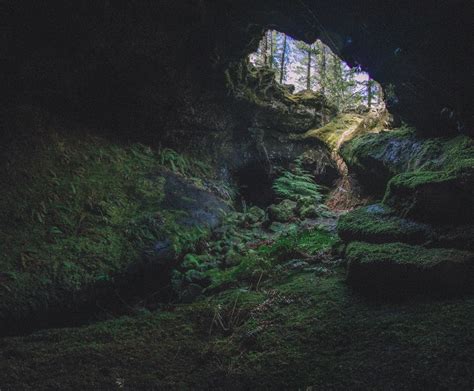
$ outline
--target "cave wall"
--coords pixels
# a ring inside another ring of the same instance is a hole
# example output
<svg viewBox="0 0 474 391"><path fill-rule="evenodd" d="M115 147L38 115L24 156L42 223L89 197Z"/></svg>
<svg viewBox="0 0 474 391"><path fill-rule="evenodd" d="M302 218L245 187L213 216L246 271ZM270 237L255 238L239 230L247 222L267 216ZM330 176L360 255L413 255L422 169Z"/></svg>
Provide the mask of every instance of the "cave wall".
<svg viewBox="0 0 474 391"><path fill-rule="evenodd" d="M77 117L84 121L98 122L128 137L155 138L174 130L204 132L225 122L225 114L214 119L210 114L229 104L224 72L255 49L265 28L274 28L309 42L319 37L351 65L359 64L386 88L390 110L428 134L472 133L472 96L470 64L473 52L472 38L468 36L473 12L472 2L465 0L419 2L362 0L357 2L301 0L295 2L268 0L257 2L224 0L217 2L198 0L157 1L145 0L117 1L95 1L89 0L36 2L29 0L6 0L1 3L2 31L0 38L0 58L3 107L26 103L43 106L50 110Z"/></svg>

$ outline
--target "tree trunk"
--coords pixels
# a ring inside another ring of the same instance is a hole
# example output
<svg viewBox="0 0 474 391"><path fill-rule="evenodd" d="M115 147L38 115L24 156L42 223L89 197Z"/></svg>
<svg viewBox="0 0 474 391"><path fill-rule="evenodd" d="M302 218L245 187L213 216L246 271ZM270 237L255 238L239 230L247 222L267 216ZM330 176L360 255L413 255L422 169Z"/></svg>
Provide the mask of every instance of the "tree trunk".
<svg viewBox="0 0 474 391"><path fill-rule="evenodd" d="M266 32L264 36L263 53L263 61L264 65L267 65L268 63L268 59L267 55L268 49L268 35Z"/></svg>
<svg viewBox="0 0 474 391"><path fill-rule="evenodd" d="M280 78L280 84L282 84L284 80L285 64L285 59L287 42L287 38L286 34L283 34L284 37L283 46L281 58Z"/></svg>
<svg viewBox="0 0 474 391"><path fill-rule="evenodd" d="M367 96L368 108L371 109L372 105L373 96L373 92L372 85L373 81L369 78L367 82Z"/></svg>
<svg viewBox="0 0 474 391"><path fill-rule="evenodd" d="M307 70L306 85L306 89L309 90L311 89L311 58L312 60L311 53L311 48L308 48L308 57Z"/></svg>
<svg viewBox="0 0 474 391"><path fill-rule="evenodd" d="M270 53L269 64L270 68L273 68L274 56L274 35L272 29L270 32L269 30L270 38Z"/></svg>
<svg viewBox="0 0 474 391"><path fill-rule="evenodd" d="M326 78L327 80L326 71L327 67L326 52L325 48L322 43L321 46L321 70L320 68L321 92L324 96L326 92Z"/></svg>

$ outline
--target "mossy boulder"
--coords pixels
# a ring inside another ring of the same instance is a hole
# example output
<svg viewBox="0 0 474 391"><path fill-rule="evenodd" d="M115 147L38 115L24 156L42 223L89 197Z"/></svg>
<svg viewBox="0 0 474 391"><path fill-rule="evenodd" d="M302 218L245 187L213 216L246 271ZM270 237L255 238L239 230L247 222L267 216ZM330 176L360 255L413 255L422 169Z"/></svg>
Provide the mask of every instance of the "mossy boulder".
<svg viewBox="0 0 474 391"><path fill-rule="evenodd" d="M472 289L474 274L474 253L459 250L438 248L432 249L400 243L380 244L372 244L361 242L354 242L349 244L346 250L346 257L348 261L347 274L347 280L350 285L362 291L382 296L405 296L411 294L420 293L440 296L460 293Z"/></svg>
<svg viewBox="0 0 474 391"><path fill-rule="evenodd" d="M451 169L447 168L442 171L419 171L400 174L391 179L387 187L384 202L396 208L402 215L426 221L455 224L472 222L474 218L474 156L472 161L465 165Z"/></svg>
<svg viewBox="0 0 474 391"><path fill-rule="evenodd" d="M392 209L382 204L375 204L354 210L342 216L339 220L337 228L339 236L346 242L355 241L363 241L373 243L400 242L415 244L421 244L429 241L433 239L433 230L430 226L396 216Z"/></svg>
<svg viewBox="0 0 474 391"><path fill-rule="evenodd" d="M338 233L341 239L346 242L356 241L360 241L372 243L381 243L400 242L410 244L422 244L428 247L455 248L462 250L474 250L474 225L470 224L456 225L451 225L429 224L398 216L395 210L384 204L375 204L356 209L340 217L337 227Z"/></svg>
<svg viewBox="0 0 474 391"><path fill-rule="evenodd" d="M352 113L341 113L325 125L319 128L315 128L310 130L305 133L304 137L309 139L316 138L322 141L332 150L337 149L339 141L344 133L349 133L354 136L358 134L357 129L364 119L363 115Z"/></svg>
<svg viewBox="0 0 474 391"><path fill-rule="evenodd" d="M278 204L274 204L268 207L268 213L270 220L283 223L288 222L294 218L296 214L297 204L295 201L289 200L283 200Z"/></svg>
<svg viewBox="0 0 474 391"><path fill-rule="evenodd" d="M245 215L245 222L249 223L250 224L256 224L263 221L265 217L265 211L262 209L256 206L251 206L247 211Z"/></svg>
<svg viewBox="0 0 474 391"><path fill-rule="evenodd" d="M340 152L350 171L356 174L359 180L369 192L378 195L383 195L385 190L386 185L391 178L399 173L416 168L424 159L419 155L422 148L422 142L416 138L415 132L410 129L403 128L398 130L367 134L352 139L342 144Z"/></svg>
<svg viewBox="0 0 474 391"><path fill-rule="evenodd" d="M37 125L36 119L27 124L28 113L22 113L20 121L2 129L6 133L0 148L0 159L6 163L0 175L0 183L7 191L0 199L0 240L2 247L0 254L0 331L34 319L38 325L49 320L48 313L73 311L103 295L132 284L135 290L155 289L166 283L176 255L190 247L209 234L210 230L217 225L229 206L214 194L201 188L181 173L166 169L161 154L142 144L122 144L57 126L47 130Z"/></svg>
<svg viewBox="0 0 474 391"><path fill-rule="evenodd" d="M292 93L290 89L277 83L275 76L275 70L266 67L256 68L246 60L232 64L226 72L227 90L241 103L249 107L253 115L253 126L269 129L284 133L303 133L314 127L320 126L324 118L334 116L336 110L321 93L308 90L296 93Z"/></svg>
<svg viewBox="0 0 474 391"><path fill-rule="evenodd" d="M355 173L368 191L381 195L385 192L384 203L393 207L401 216L415 218L420 220L455 224L466 223L474 219L474 141L465 135L448 139L442 138L420 139L412 129L404 128L394 131L364 135L344 144L340 152L351 170Z"/></svg>

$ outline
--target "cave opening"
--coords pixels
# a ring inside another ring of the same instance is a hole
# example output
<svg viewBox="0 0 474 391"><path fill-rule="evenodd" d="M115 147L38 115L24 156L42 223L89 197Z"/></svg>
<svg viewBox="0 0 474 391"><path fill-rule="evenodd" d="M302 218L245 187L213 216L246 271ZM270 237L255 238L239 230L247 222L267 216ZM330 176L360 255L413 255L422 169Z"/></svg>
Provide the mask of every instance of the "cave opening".
<svg viewBox="0 0 474 391"><path fill-rule="evenodd" d="M263 208L283 199L275 193L274 182L285 170L305 172L330 198L339 198L338 192L352 193L354 184L361 191L354 178L348 178L348 170L343 158L339 154L342 145L356 136L389 130L393 119L386 106L383 87L359 66L351 67L319 39L309 44L277 30L266 30L258 44L257 49L247 56L248 64L245 71L250 77L237 95L245 91L263 108L255 113L247 134L256 139L253 154L257 156L233 172L243 204L254 205ZM323 149L328 148L329 156L309 144L311 136L315 142L323 142ZM298 102L295 106L288 105L282 110L273 110L271 106L285 105L285 101ZM304 114L308 116L306 121L299 121ZM369 191L375 191L375 184ZM329 200L331 206L335 201Z"/></svg>
<svg viewBox="0 0 474 391"><path fill-rule="evenodd" d="M364 105L367 109L385 109L383 87L358 65L351 67L336 53L327 45L318 39L312 43L307 43L293 38L286 33L275 30L266 30L258 45L257 50L249 55L249 60L256 68L265 68L273 72L276 81L281 85L286 85L291 92L312 91L319 92L332 104L336 107L338 112L348 111L357 109L362 110Z"/></svg>

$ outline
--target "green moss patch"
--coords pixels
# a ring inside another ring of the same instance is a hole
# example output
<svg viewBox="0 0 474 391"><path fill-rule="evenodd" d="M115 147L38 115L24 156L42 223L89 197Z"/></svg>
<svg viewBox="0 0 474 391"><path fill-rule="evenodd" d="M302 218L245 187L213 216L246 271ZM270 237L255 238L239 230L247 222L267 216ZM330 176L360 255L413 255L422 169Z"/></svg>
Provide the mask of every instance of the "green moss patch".
<svg viewBox="0 0 474 391"><path fill-rule="evenodd" d="M347 138L343 138L347 141L356 135L358 126L361 124L364 118L362 115L351 113L344 113L338 115L327 124L320 128L310 130L304 134L304 138L316 138L322 141L333 150L337 149L339 142L344 135L347 134Z"/></svg>
<svg viewBox="0 0 474 391"><path fill-rule="evenodd" d="M462 292L467 289L471 289L474 275L474 253L450 249L428 249L424 247L399 243L379 244L370 244L362 242L354 242L349 244L346 250L346 257L348 261L348 268L347 281L353 286L361 290L374 292L381 295L404 295L419 292L437 295L442 295Z"/></svg>
<svg viewBox="0 0 474 391"><path fill-rule="evenodd" d="M392 178L388 184L384 199L385 203L392 205L400 210L401 214L429 221L454 222L472 222L474 215L474 143L461 137L446 144L444 148L452 147L442 156L444 160L442 167L431 170L423 169L400 174Z"/></svg>
<svg viewBox="0 0 474 391"><path fill-rule="evenodd" d="M401 242L415 244L420 244L425 243L433 239L433 229L429 226L395 216L392 209L382 204L375 204L352 211L344 215L339 219L337 228L339 236L346 242L355 241L363 241L372 243Z"/></svg>
<svg viewBox="0 0 474 391"><path fill-rule="evenodd" d="M89 290L96 286L111 283L117 274L125 271L133 263L145 259L148 263L157 257L156 243L166 243L172 252L180 252L208 234L209 228L227 206L205 190L197 187L179 172L191 175L191 169L184 159L171 160L169 149L164 156L141 144L121 144L73 131L59 131L35 126L6 128L5 140L0 147L1 160L5 163L0 178L0 186L7 190L0 199L0 240L2 247L0 254L0 321L4 324L29 315L43 312L56 307L72 307L86 299ZM176 175L166 170L163 165L172 166L174 160Z"/></svg>
<svg viewBox="0 0 474 391"><path fill-rule="evenodd" d="M27 337L0 339L0 383L4 389L120 389L281 389L352 389L355 385L362 389L469 389L474 379L474 337L471 330L474 319L474 298L432 301L423 299L402 303L374 303L352 294L339 273L325 278L308 273L298 273L276 284L263 285L259 291L240 288L227 291L213 298L174 307L172 311L162 311L117 319L81 328L43 331Z"/></svg>

